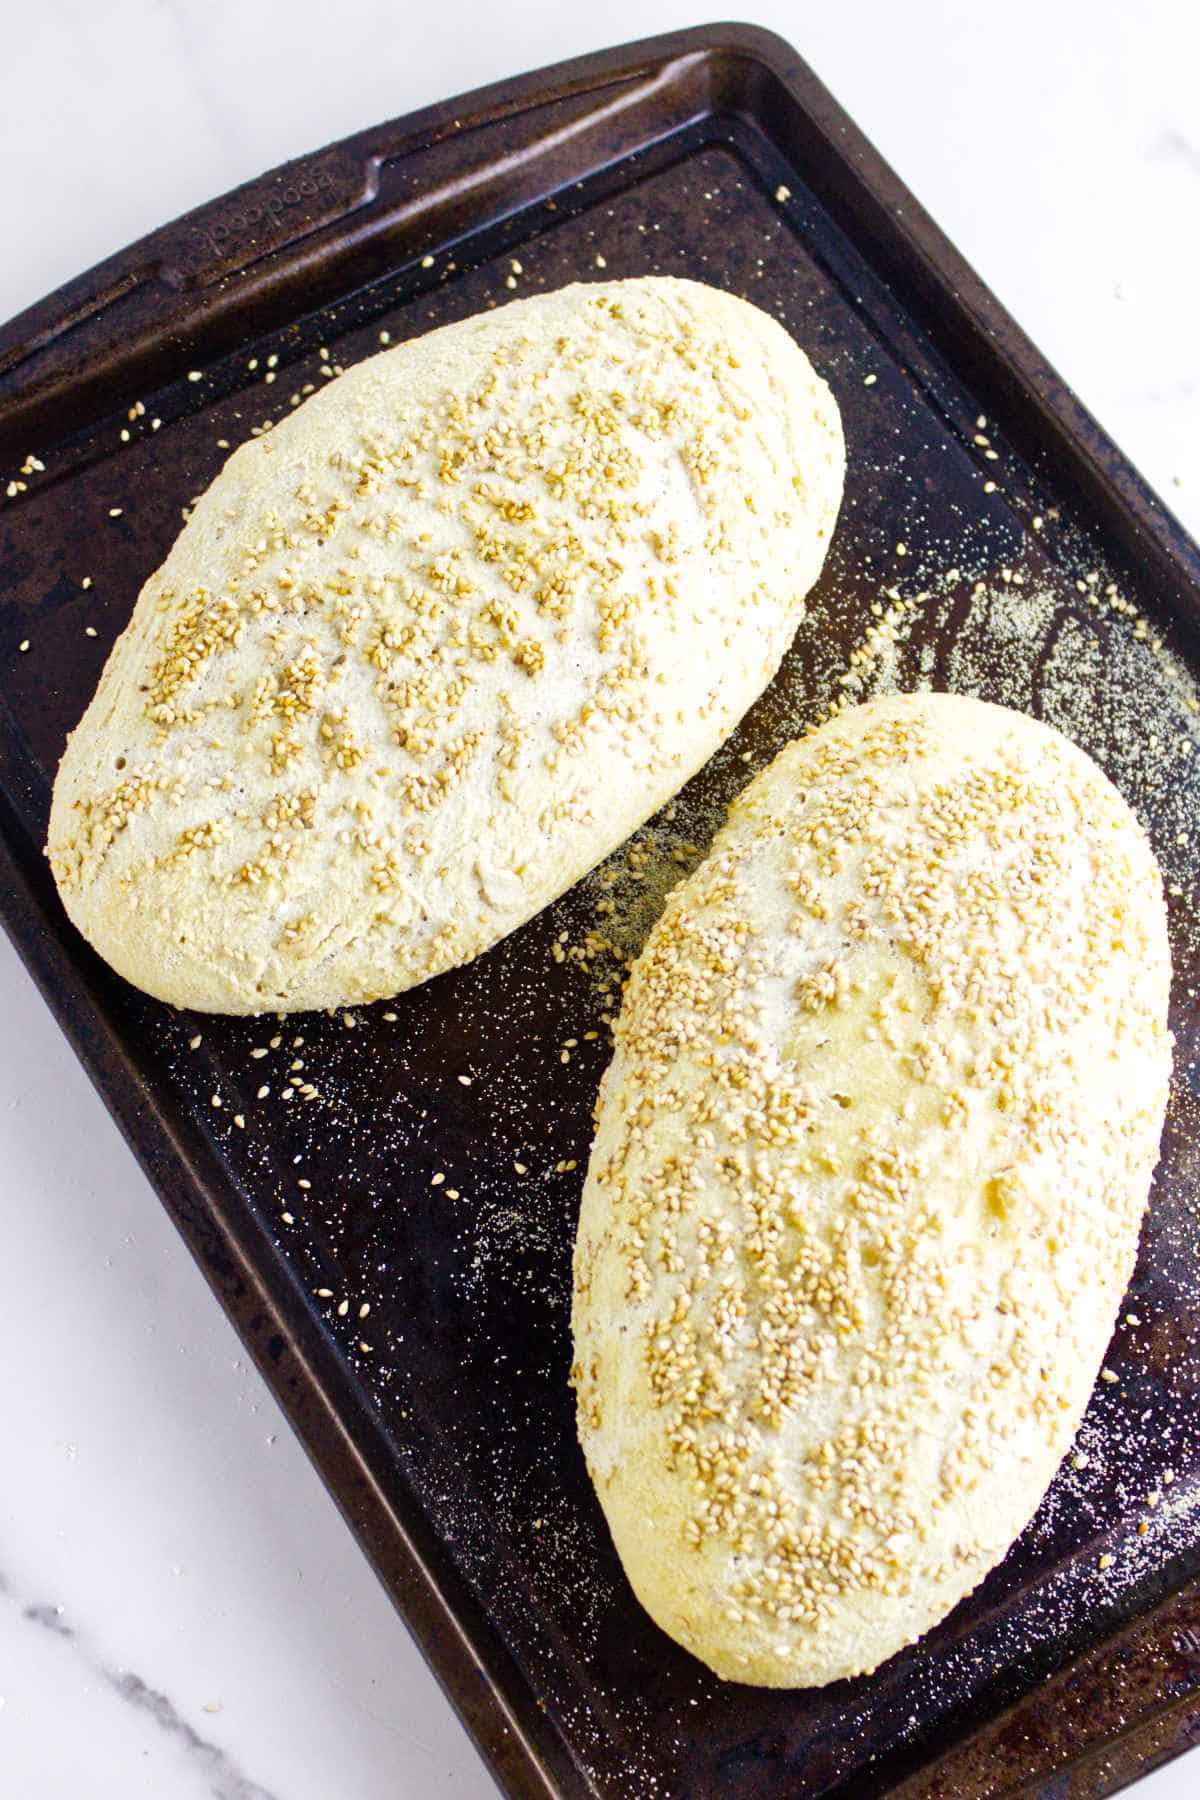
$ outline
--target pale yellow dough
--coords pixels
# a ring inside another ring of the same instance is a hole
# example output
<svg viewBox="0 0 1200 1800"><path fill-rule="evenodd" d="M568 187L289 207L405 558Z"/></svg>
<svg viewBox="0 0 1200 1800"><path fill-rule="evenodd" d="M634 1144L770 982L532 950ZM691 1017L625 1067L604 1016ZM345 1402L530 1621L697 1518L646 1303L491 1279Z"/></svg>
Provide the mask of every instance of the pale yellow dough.
<svg viewBox="0 0 1200 1800"><path fill-rule="evenodd" d="M47 851L66 909L85 936L129 981L176 1005L234 1013L333 1006L392 994L477 955L549 902L646 819L712 754L774 674L824 560L840 499L845 456L836 404L782 327L750 304L690 281L650 279L566 288L449 326L360 364L228 460L141 597L62 760L55 787Z"/></svg>
<svg viewBox="0 0 1200 1800"><path fill-rule="evenodd" d="M1115 789L1082 752L1044 725L980 701L921 694L863 705L787 748L738 800L707 861L673 894L631 977L603 1087L576 1248L574 1322L579 1431L590 1471L633 1589L661 1627L727 1679L798 1688L869 1671L934 1626L1001 1558L1033 1513L1078 1428L1132 1270L1167 1097L1169 952L1159 874L1145 836Z"/></svg>

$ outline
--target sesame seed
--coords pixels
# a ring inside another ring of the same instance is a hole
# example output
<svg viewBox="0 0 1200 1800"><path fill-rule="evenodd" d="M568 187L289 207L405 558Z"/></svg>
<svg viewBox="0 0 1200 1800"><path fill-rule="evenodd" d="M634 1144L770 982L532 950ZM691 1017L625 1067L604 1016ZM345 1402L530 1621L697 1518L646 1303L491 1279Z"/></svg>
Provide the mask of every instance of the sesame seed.
<svg viewBox="0 0 1200 1800"><path fill-rule="evenodd" d="M777 203L784 204L791 198L791 189L784 184L780 184L775 191L774 197Z"/></svg>
<svg viewBox="0 0 1200 1800"><path fill-rule="evenodd" d="M465 1087L470 1087L473 1081L473 1077L460 1073L457 1077L458 1082Z"/></svg>
<svg viewBox="0 0 1200 1800"><path fill-rule="evenodd" d="M1103 1571L1113 1567L1115 1559L1111 1553L1103 1553L1098 1560L1098 1568Z"/></svg>
<svg viewBox="0 0 1200 1800"><path fill-rule="evenodd" d="M187 374L188 381L195 383L203 380L203 372L198 370L190 370Z"/></svg>
<svg viewBox="0 0 1200 1800"><path fill-rule="evenodd" d="M876 384L878 376L874 373L870 373L863 377L863 385L868 386L872 386Z"/></svg>

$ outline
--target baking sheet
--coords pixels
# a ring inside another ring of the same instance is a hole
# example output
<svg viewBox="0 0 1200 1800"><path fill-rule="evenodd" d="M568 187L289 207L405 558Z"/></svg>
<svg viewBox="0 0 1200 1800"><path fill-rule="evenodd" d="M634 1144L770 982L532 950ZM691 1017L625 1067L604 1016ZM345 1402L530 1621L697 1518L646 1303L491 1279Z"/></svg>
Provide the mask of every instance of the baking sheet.
<svg viewBox="0 0 1200 1800"><path fill-rule="evenodd" d="M268 176L104 265L0 332L0 588L0 812L6 924L502 1783L512 1794L750 1796L1002 1793L1020 1781L1093 1783L1041 1791L1102 1793L1181 1743L1200 1672L1200 1604L1196 1604L1197 1362L1196 832L1200 830L1200 558L785 45L747 27L710 27L557 68L379 129ZM1177 1076L1138 1274L1072 1461L1006 1563L930 1637L868 1679L783 1695L723 1685L656 1631L629 1594L583 1471L568 1388L570 1254L594 1097L620 980L672 882L697 860L731 796L786 742L839 701L921 684L984 695L1053 721L1098 757L1149 826L1170 888ZM133 993L95 959L63 919L40 857L52 770L135 598L227 449L287 413L334 366L512 297L525 294L587 278L682 273L738 292L782 318L838 394L850 450L846 503L827 568L779 678L705 772L625 851L481 961L394 1001L344 1014L247 1021L186 1016ZM1055 1684L1044 1678L1081 1651L1093 1658Z"/></svg>

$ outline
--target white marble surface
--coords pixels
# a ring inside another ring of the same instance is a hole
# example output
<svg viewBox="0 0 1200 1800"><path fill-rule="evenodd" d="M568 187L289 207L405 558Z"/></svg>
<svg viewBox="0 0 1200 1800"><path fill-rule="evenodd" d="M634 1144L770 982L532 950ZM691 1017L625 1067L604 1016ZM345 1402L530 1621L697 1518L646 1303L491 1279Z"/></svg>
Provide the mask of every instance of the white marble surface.
<svg viewBox="0 0 1200 1800"><path fill-rule="evenodd" d="M0 943L0 1238L7 1255L0 1333L5 1451L0 1496L0 1794L27 1800L442 1800L483 1800L493 1787L11 951ZM1016 0L989 10L958 0L853 0L801 9L778 0L746 11L791 37L1190 528L1200 532L1200 336L1194 327L1200 270L1200 130L1195 97L1200 25L1181 0ZM605 9L453 0L413 9L370 0L41 0L5 38L0 316L7 316L125 242L288 156L425 102L610 41L695 21L689 6L615 0ZM1200 1787L1200 1759L1191 1756L1142 1785L1138 1800L1182 1800Z"/></svg>

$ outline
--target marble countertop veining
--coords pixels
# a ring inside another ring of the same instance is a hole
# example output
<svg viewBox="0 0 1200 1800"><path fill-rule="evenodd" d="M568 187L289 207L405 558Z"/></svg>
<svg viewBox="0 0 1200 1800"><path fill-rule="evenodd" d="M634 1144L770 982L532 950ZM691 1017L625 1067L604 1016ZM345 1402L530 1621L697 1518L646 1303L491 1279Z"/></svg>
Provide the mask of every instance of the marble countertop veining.
<svg viewBox="0 0 1200 1800"><path fill-rule="evenodd" d="M484 1800L495 1788L11 949L0 941L0 1234L7 1258L0 1329L5 1454L0 1499L0 1800ZM1135 10L1108 0L1018 0L990 13L954 0L865 0L800 10L777 0L750 13L794 42L1188 527L1200 534L1200 230L1200 119L1194 102L1200 19L1176 0L1146 0ZM557 58L702 18L689 6L615 0L603 14L532 0L503 7L466 0L398 11L377 0L257 0L42 0L7 38L3 76L6 257L0 261L0 316L5 318L131 239L279 162L373 121ZM1183 1800L1200 1782L1191 1756L1140 1785L1137 1800Z"/></svg>

